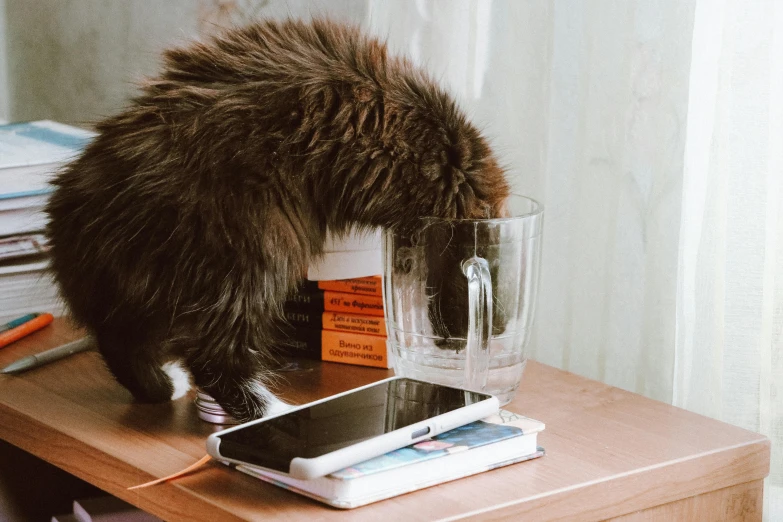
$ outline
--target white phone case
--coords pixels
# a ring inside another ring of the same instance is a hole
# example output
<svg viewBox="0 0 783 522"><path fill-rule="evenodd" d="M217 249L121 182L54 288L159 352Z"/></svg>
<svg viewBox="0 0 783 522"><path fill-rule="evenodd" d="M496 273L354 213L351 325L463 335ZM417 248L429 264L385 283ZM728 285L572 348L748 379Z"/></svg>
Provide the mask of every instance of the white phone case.
<svg viewBox="0 0 783 522"><path fill-rule="evenodd" d="M305 458L297 457L292 459L288 474L294 478L304 480L314 479L428 438L499 412L499 400L491 395L488 399L458 409L372 438L315 458ZM289 414L296 411L390 381L404 378L395 376L300 406L279 414L232 427L210 435L207 440L207 453L220 461L250 465L261 469L260 465L228 458L220 454L220 436L245 427Z"/></svg>

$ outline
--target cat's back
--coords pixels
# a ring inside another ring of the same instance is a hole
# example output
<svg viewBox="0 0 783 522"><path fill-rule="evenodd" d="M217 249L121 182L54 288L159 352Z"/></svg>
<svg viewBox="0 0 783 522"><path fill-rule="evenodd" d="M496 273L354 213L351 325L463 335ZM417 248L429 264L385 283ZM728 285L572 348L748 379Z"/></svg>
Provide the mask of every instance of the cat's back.
<svg viewBox="0 0 783 522"><path fill-rule="evenodd" d="M268 20L228 30L206 41L168 50L164 54L164 71L160 78L161 83L170 82L216 87L265 81L269 87L304 87L320 82L332 82L349 83L354 81L383 80L388 66L406 68L402 60L389 61L385 44L362 33L358 27L319 19L308 22L290 19L282 21Z"/></svg>

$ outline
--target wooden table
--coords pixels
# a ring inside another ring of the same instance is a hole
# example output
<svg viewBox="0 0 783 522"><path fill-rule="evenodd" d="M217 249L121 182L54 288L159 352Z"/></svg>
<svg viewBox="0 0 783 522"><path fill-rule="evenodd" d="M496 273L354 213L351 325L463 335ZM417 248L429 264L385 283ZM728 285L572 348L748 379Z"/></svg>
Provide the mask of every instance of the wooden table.
<svg viewBox="0 0 783 522"><path fill-rule="evenodd" d="M166 520L201 521L246 520L374 520L495 519L530 520L761 520L762 480L769 472L770 442L766 437L534 362L529 363L521 390L508 408L545 422L547 427L539 439L548 454L543 458L496 470L349 511L333 509L216 464L172 482L132 492L125 488L180 470L205 455L204 440L213 428L198 418L191 396L167 404L151 405L134 404L126 391L113 381L96 352L87 352L18 376L0 376L0 438ZM299 404L388 377L390 371L313 361L311 370L287 373L279 391L285 399ZM80 335L59 319L53 325L0 351L0 366L18 358L59 344Z"/></svg>

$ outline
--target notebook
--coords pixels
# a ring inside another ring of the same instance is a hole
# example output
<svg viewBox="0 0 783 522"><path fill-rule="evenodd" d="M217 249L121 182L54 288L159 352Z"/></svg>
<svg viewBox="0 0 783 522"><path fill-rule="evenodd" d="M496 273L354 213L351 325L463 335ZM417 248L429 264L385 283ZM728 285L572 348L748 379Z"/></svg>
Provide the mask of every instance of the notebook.
<svg viewBox="0 0 783 522"><path fill-rule="evenodd" d="M537 434L546 428L544 423L501 409L499 414L449 431L413 445L386 454L320 478L311 480L297 480L287 475L248 465L229 465L240 471L274 485L308 497L337 508L350 509L424 488L543 456L545 450L537 445Z"/></svg>

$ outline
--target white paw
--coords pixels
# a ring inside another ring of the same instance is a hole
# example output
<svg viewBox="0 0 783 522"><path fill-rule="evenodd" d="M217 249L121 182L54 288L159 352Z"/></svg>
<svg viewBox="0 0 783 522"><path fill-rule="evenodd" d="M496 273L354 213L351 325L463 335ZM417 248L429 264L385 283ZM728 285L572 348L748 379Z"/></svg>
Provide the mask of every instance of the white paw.
<svg viewBox="0 0 783 522"><path fill-rule="evenodd" d="M271 399L268 403L266 411L265 416L271 416L283 413L293 408L293 406L278 399L271 394Z"/></svg>
<svg viewBox="0 0 783 522"><path fill-rule="evenodd" d="M171 361L162 365L161 368L169 377L172 383L174 389L170 400L175 400L184 396L191 389L191 375L182 365L180 361Z"/></svg>

